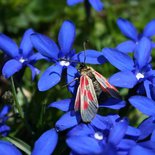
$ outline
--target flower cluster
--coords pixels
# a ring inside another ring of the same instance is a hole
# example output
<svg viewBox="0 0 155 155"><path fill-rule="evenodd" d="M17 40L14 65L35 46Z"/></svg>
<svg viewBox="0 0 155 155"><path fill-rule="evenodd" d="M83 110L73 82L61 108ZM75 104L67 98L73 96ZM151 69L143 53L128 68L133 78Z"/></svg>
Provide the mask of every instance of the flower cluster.
<svg viewBox="0 0 155 155"><path fill-rule="evenodd" d="M58 35L58 43L46 36L31 29L26 30L19 46L11 39L4 34L0 34L0 49L5 54L6 58L2 71L3 76L8 79L27 67L29 67L32 73L32 80L40 73L40 70L34 66L36 62L43 59L51 64L42 74L38 82L38 87L39 91L46 91L50 89L66 78L66 84L72 97L54 102L49 104L47 108L56 108L64 113L56 122L54 128L48 130L43 133L35 143L32 151L32 155L49 155L54 152L58 142L59 135L63 135L63 139L66 144L69 154L74 155L135 155L139 154L151 155L155 154L155 71L152 66L152 49L155 47L152 38L155 34L155 19L148 23L140 35L133 25L126 19L119 18L117 22L118 26L123 34L130 39L120 44L115 48L104 48L100 51L92 49L85 49L77 53L73 45L76 35L76 29L74 23L69 20L65 20L60 28ZM86 64L99 65L109 62L120 71L112 75L107 81L101 74L94 70L86 67ZM129 106L136 109L148 117L141 122L136 127L130 125L130 119L125 115L121 115L121 110L125 110ZM0 134L6 137L11 128L5 124L8 118L7 114L10 108L9 106L4 106L0 113L1 122L0 127ZM3 154L11 153L17 155L21 154L14 145L7 141L0 140L0 152ZM103 3L99 0L87 0L97 12L103 10ZM128 94L124 98L118 95L118 91L114 86L128 89ZM85 0L67 0L67 5L74 5ZM85 121L82 116L87 117L89 121ZM105 114L104 111L106 109L111 112ZM81 69L85 68L85 72ZM16 108L18 109L19 104ZM92 115L93 117L89 119Z"/></svg>

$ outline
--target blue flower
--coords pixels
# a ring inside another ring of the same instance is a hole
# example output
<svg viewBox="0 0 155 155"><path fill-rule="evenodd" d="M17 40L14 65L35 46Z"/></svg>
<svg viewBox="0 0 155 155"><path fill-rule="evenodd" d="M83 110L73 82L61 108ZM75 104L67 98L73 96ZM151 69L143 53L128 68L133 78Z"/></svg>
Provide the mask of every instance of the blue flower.
<svg viewBox="0 0 155 155"><path fill-rule="evenodd" d="M71 130L69 132L67 135L67 140L66 138L67 145L71 148L72 152L73 155L89 155L89 154L93 155L97 154L99 155L104 154L113 155L120 154L122 153L127 154L130 149L134 146L135 146L135 142L133 139L139 136L140 134L139 130L135 128L128 126L128 122L125 119L121 120L120 120L119 116L116 120L116 118L111 118L111 122L109 122L109 126L106 126L106 128L101 128L101 123L98 127L90 124L86 125L87 124L81 124L75 127ZM130 137L130 139L125 138L125 136Z"/></svg>
<svg viewBox="0 0 155 155"><path fill-rule="evenodd" d="M114 66L120 70L121 71L115 74L110 77L109 82L113 85L119 87L132 88L137 85L143 85L147 94L149 94L149 87L150 83L152 83L155 75L155 71L151 69L153 68L152 67L150 63L151 59L151 44L148 38L144 37L139 41L139 43L135 51L133 59L125 53L123 53L115 49L106 48L102 50L102 52L105 58Z"/></svg>
<svg viewBox="0 0 155 155"><path fill-rule="evenodd" d="M8 105L6 105L1 109L0 114L0 134L3 136L7 136L8 132L10 131L10 127L7 125L6 124L7 119L8 121L8 116L7 115L10 110L10 106Z"/></svg>
<svg viewBox="0 0 155 155"><path fill-rule="evenodd" d="M104 6L102 2L100 1L102 0L88 0L91 5L95 10L99 12L100 10L101 12ZM78 3L84 2L84 0L67 0L67 4L70 6L75 5Z"/></svg>
<svg viewBox="0 0 155 155"><path fill-rule="evenodd" d="M152 42L151 38L155 35L155 19L151 20L145 27L142 33L140 34L138 33L136 29L133 25L132 23L125 19L120 18L117 20L117 24L122 33L128 38L131 40L128 40L118 45L116 48L122 52L126 53L131 52L133 52L137 45L141 39L143 37L147 37L149 39L150 43ZM154 43L153 43L152 44L154 47L155 45Z"/></svg>
<svg viewBox="0 0 155 155"><path fill-rule="evenodd" d="M51 129L43 133L35 143L34 148L32 152L32 155L48 155L52 154L57 144L58 140L58 135L55 129Z"/></svg>
<svg viewBox="0 0 155 155"><path fill-rule="evenodd" d="M74 99L72 98L68 99L66 99L51 103L48 107L56 108L65 112L66 112L56 123L55 127L57 130L58 131L62 131L68 129L77 125L81 123L82 123L80 113L74 111ZM109 99L104 102L105 103L98 105L101 107L99 108L104 108L119 109L125 106L125 102L118 99L109 98ZM101 128L104 128L105 124L108 122L107 117L103 117L97 114L96 117L90 122L95 126L101 126Z"/></svg>
<svg viewBox="0 0 155 155"><path fill-rule="evenodd" d="M75 27L73 23L69 21L64 21L60 29L58 37L58 40L60 48L57 45L54 41L47 37L41 34L37 33L33 34L31 38L34 46L42 55L46 57L49 61L54 62L54 65L51 66L45 70L40 79L38 83L38 87L40 91L44 91L49 89L57 84L58 84L61 79L61 78L63 71L67 70L67 81L69 89L72 93L74 90L74 86L76 83L75 79L77 76L78 72L76 68L75 67L78 62L83 62L93 64L97 64L104 63L104 60L105 61L101 55L101 52L98 52L94 50L87 50L80 52L76 54L74 49L72 49L72 47L75 37Z"/></svg>
<svg viewBox="0 0 155 155"><path fill-rule="evenodd" d="M30 39L30 35L35 32L31 29L28 29L24 34L23 38L20 44L19 49L16 43L11 39L5 35L4 34L0 34L0 49L10 58L4 65L2 71L3 76L6 78L8 78L14 74L19 71L24 67L27 66L31 69L32 73L32 80L35 76L35 75L39 73L39 70L32 65L38 60L43 58L40 53L38 53L34 54L32 49L33 49L32 43L31 43Z"/></svg>

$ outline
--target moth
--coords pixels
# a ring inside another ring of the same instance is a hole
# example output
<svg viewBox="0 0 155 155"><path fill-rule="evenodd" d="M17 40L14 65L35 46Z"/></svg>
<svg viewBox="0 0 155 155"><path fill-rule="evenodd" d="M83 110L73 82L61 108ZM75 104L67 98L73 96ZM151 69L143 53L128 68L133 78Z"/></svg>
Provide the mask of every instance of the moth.
<svg viewBox="0 0 155 155"><path fill-rule="evenodd" d="M79 85L77 91L74 107L75 112L76 111L80 111L81 117L83 122L88 123L94 118L97 112L98 108L98 99L97 97L102 93L100 92L105 92L109 94L113 97L116 98L120 98L119 92L118 91L114 86L110 85L106 78L96 71L91 67L86 66L85 64L81 64L79 70L81 74L80 79Z"/></svg>

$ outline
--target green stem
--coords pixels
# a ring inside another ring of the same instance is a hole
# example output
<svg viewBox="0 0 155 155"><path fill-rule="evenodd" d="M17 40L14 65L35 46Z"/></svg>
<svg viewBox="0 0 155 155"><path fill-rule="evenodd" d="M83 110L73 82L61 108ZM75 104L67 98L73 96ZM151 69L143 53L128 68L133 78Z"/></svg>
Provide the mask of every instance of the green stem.
<svg viewBox="0 0 155 155"><path fill-rule="evenodd" d="M22 111L22 109L18 101L16 92L14 82L13 77L11 77L11 84L13 96L15 104L21 118L24 119L24 115Z"/></svg>

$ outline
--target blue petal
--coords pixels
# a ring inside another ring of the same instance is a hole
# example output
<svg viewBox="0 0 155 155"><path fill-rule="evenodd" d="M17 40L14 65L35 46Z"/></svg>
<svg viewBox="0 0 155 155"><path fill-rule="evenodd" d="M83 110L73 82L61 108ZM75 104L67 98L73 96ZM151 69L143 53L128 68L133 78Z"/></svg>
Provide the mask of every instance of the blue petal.
<svg viewBox="0 0 155 155"><path fill-rule="evenodd" d="M141 131L138 129L131 126L128 126L126 133L126 135L133 137L139 137L141 135Z"/></svg>
<svg viewBox="0 0 155 155"><path fill-rule="evenodd" d="M45 91L56 85L61 80L61 76L63 67L59 65L54 65L45 70L40 79L39 78L38 87L40 91Z"/></svg>
<svg viewBox="0 0 155 155"><path fill-rule="evenodd" d="M0 154L3 155L22 155L22 154L14 145L9 142L0 140Z"/></svg>
<svg viewBox="0 0 155 155"><path fill-rule="evenodd" d="M57 131L62 131L72 127L78 124L79 123L79 119L77 115L76 115L74 111L72 111L65 113L56 123L56 127Z"/></svg>
<svg viewBox="0 0 155 155"><path fill-rule="evenodd" d="M67 4L71 6L81 2L84 2L84 0L67 0Z"/></svg>
<svg viewBox="0 0 155 155"><path fill-rule="evenodd" d="M34 80L35 76L39 74L40 72L40 70L33 66L29 64L26 65L31 69L31 72L32 76L31 74L32 80Z"/></svg>
<svg viewBox="0 0 155 155"><path fill-rule="evenodd" d="M121 141L125 134L127 130L128 126L128 122L126 120L122 120L114 126L110 131L109 137L108 140L110 143L116 145Z"/></svg>
<svg viewBox="0 0 155 155"><path fill-rule="evenodd" d="M117 49L122 52L125 53L133 52L136 46L136 43L130 40L129 40L127 41L126 41L118 45L116 48Z"/></svg>
<svg viewBox="0 0 155 155"><path fill-rule="evenodd" d="M48 105L49 109L50 107L55 108L56 108L63 111L68 111L70 109L70 105L72 101L72 99L66 99L58 101L52 103Z"/></svg>
<svg viewBox="0 0 155 155"><path fill-rule="evenodd" d="M153 151L155 151L155 142L151 141L143 141L145 142L141 142L140 145L144 147L152 150Z"/></svg>
<svg viewBox="0 0 155 155"><path fill-rule="evenodd" d="M150 116L155 116L155 101L152 100L146 97L142 96L133 96L129 98L130 103L136 108L143 113Z"/></svg>
<svg viewBox="0 0 155 155"><path fill-rule="evenodd" d="M82 51L73 56L73 57L72 59L77 62L92 64L102 64L106 62L106 60L103 56L102 53L95 50L84 50L86 51Z"/></svg>
<svg viewBox="0 0 155 155"><path fill-rule="evenodd" d="M83 154L90 155L101 154L103 152L103 148L101 144L100 146L100 144L96 139L86 136L74 136L67 138L66 143L67 141L68 146L75 152L78 154L82 155Z"/></svg>
<svg viewBox="0 0 155 155"><path fill-rule="evenodd" d="M70 66L67 67L67 80L68 88L71 93L75 93L75 92L77 89L77 82L78 72L76 68L70 65Z"/></svg>
<svg viewBox="0 0 155 155"><path fill-rule="evenodd" d="M132 140L126 139L125 139L121 140L121 141L117 146L118 148L124 150L128 150L132 148L132 147L136 145L136 142Z"/></svg>
<svg viewBox="0 0 155 155"><path fill-rule="evenodd" d="M143 33L144 36L149 37L153 37L151 36L155 35L155 19L151 20L145 27Z"/></svg>
<svg viewBox="0 0 155 155"><path fill-rule="evenodd" d="M19 52L17 44L10 38L7 36L3 34L0 34L0 48L3 52L4 50L4 53L12 57L13 58L19 56Z"/></svg>
<svg viewBox="0 0 155 155"><path fill-rule="evenodd" d="M8 115L9 110L10 112L11 107L9 105L5 105L0 112L0 117L4 117L7 113Z"/></svg>
<svg viewBox="0 0 155 155"><path fill-rule="evenodd" d="M58 40L61 50L61 51L63 54L64 55L68 54L70 51L72 47L72 45L74 41L76 33L75 30L75 25L70 21L66 21L68 20L64 21L60 29L59 33Z"/></svg>
<svg viewBox="0 0 155 155"><path fill-rule="evenodd" d="M35 33L31 35L31 38L33 45L43 56L54 59L58 59L59 49L55 42L48 37L44 35L37 33Z"/></svg>
<svg viewBox="0 0 155 155"><path fill-rule="evenodd" d="M30 37L32 33L33 35L34 31L32 29L28 29L24 34L24 35L20 44L20 50L22 51L19 51L23 53L21 54L25 57L29 56L32 52L33 47Z"/></svg>
<svg viewBox="0 0 155 155"><path fill-rule="evenodd" d="M138 145L137 145L131 149L129 153L129 155L154 155L154 151L152 150L147 149Z"/></svg>
<svg viewBox="0 0 155 155"><path fill-rule="evenodd" d="M142 140L146 138L152 133L155 128L155 126L154 117L150 117L146 119L139 125L138 129L139 128L141 132L141 134L139 138L139 140Z"/></svg>
<svg viewBox="0 0 155 155"><path fill-rule="evenodd" d="M30 60L33 64L34 63L39 60L44 59L48 59L41 54L39 53L34 53L33 55L29 57L29 62Z"/></svg>
<svg viewBox="0 0 155 155"><path fill-rule="evenodd" d="M74 136L82 136L93 135L95 131L94 130L92 126L91 125L83 124L78 124L80 125L76 126L67 133L67 137Z"/></svg>
<svg viewBox="0 0 155 155"><path fill-rule="evenodd" d="M151 42L148 38L144 37L139 41L139 42L137 46L135 51L134 56L138 65L140 69L144 67L144 66L148 64L148 61L151 59L149 59L151 55L151 51L152 47Z"/></svg>
<svg viewBox="0 0 155 155"><path fill-rule="evenodd" d="M3 136L7 136L11 128L9 126L5 125L1 125L0 128L0 134Z"/></svg>
<svg viewBox="0 0 155 155"><path fill-rule="evenodd" d="M151 137L151 141L155 142L155 129L152 133Z"/></svg>
<svg viewBox="0 0 155 155"><path fill-rule="evenodd" d="M96 11L102 11L103 7L103 2L102 4L101 0L89 0L89 2Z"/></svg>
<svg viewBox="0 0 155 155"><path fill-rule="evenodd" d="M123 72L119 72L111 76L109 79L110 84L111 84L118 87L128 88L132 88L136 85L137 81L136 77L132 72L128 71L121 71Z"/></svg>
<svg viewBox="0 0 155 155"><path fill-rule="evenodd" d="M152 96L151 91L151 87L152 85L150 81L149 80L145 80L144 83L144 85L147 97L151 99L152 98L151 94Z"/></svg>
<svg viewBox="0 0 155 155"><path fill-rule="evenodd" d="M104 56L111 64L117 68L122 71L129 70L133 70L134 68L134 63L132 59L126 54L119 51L115 49L108 48L104 48L102 51L102 52Z"/></svg>
<svg viewBox="0 0 155 155"><path fill-rule="evenodd" d="M108 117L104 117L97 114L93 120L91 122L92 125L99 129L104 130L110 128L112 126L112 122L108 120L110 119Z"/></svg>
<svg viewBox="0 0 155 155"><path fill-rule="evenodd" d="M118 109L123 108L126 104L126 102L118 99L112 98L110 98L103 103L98 106L100 107L104 107L114 109Z"/></svg>
<svg viewBox="0 0 155 155"><path fill-rule="evenodd" d="M58 139L58 135L56 131L54 130L56 129L53 129L49 130L42 134L39 138L35 143L34 148L32 152L32 155L48 155L52 154L52 153L54 150L57 144Z"/></svg>
<svg viewBox="0 0 155 155"><path fill-rule="evenodd" d="M8 61L4 64L2 71L2 73L5 78L9 78L11 76L15 73L19 71L22 67L22 63L21 63L18 61L14 59L12 59Z"/></svg>
<svg viewBox="0 0 155 155"><path fill-rule="evenodd" d="M118 26L122 33L127 37L135 41L137 40L138 36L137 30L136 29L132 23L127 20L122 18L118 18L117 23Z"/></svg>

